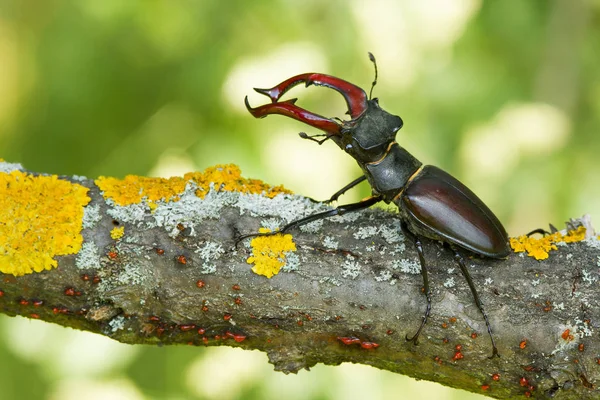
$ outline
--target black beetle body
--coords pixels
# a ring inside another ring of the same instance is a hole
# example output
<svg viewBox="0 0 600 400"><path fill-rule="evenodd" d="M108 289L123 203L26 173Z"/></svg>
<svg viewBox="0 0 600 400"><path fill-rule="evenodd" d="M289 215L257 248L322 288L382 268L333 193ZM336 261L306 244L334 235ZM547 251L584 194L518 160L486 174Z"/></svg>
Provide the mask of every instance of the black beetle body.
<svg viewBox="0 0 600 400"><path fill-rule="evenodd" d="M402 119L383 110L376 99L367 99L366 93L360 88L344 80L323 74L309 73L295 76L270 89L255 89L270 98L273 103L254 108L245 100L247 108L254 117L261 118L271 114L282 114L324 131L325 135L310 136L301 133L301 137L321 143L330 139L356 160L364 174L332 196L333 201L346 191L366 179L372 188L372 196L360 202L339 206L335 209L306 217L285 226L278 233L323 218L363 209L381 201L397 204L405 233L414 240L419 255L427 302L427 308L417 333L410 340L416 344L418 337L428 318L431 304L426 265L419 236L448 243L453 250L458 264L469 285L478 307L483 314L492 343L494 356L498 354L487 316L462 257L453 246L457 246L479 255L494 258L506 258L510 252L507 233L495 215L473 192L451 175L434 166L425 166L395 141L396 134L403 125ZM351 118L348 122L329 119L296 106L296 99L279 102L280 97L288 90L299 83L312 84L329 87L341 93L346 100ZM239 236L238 240L260 234ZM316 136L326 136L319 141Z"/></svg>
<svg viewBox="0 0 600 400"><path fill-rule="evenodd" d="M404 191L394 203L399 207L401 215L415 234L458 245L472 252L485 256L495 258L504 258L509 255L508 238L506 232L500 222L484 203L467 187L446 172L434 166L428 165L423 168L408 184Z"/></svg>

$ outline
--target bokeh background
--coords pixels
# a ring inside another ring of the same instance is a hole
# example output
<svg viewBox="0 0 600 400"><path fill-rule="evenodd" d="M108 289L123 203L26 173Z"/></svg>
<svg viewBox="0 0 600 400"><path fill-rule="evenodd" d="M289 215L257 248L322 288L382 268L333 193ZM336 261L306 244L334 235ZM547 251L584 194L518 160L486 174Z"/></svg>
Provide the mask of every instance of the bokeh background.
<svg viewBox="0 0 600 400"><path fill-rule="evenodd" d="M326 1L59 0L0 0L0 156L34 171L86 176L139 174L165 177L222 163L237 163L247 177L259 178L321 200L361 174L351 159L329 142L320 147L296 135L308 127L276 115L258 122L245 111L242 98L249 93L251 105L260 105L267 99L252 92L252 87L269 87L294 74L313 71L336 75L368 89L374 77L367 50L377 55L380 77L374 92L385 109L401 115L405 123L397 140L423 162L438 165L458 177L484 199L514 235L588 213L600 222L600 0L530 0ZM273 372L263 353L227 349L134 347L41 322L1 316L0 321L0 389L6 399L345 399L357 398L474 399L479 396L361 366L316 367L292 377ZM328 89L299 87L290 94L301 99L298 104L327 116L344 116L343 98ZM369 194L363 185L345 198L349 203Z"/></svg>

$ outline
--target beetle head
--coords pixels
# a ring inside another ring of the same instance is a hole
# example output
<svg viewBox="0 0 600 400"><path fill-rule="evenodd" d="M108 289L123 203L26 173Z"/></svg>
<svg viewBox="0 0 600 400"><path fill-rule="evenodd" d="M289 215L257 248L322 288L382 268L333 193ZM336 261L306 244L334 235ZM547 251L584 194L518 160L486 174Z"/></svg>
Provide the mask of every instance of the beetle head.
<svg viewBox="0 0 600 400"><path fill-rule="evenodd" d="M389 113L380 107L377 97L368 101L367 109L357 118L343 123L341 133L340 147L354 158L363 162L375 162L381 159L386 153L389 146L395 139L397 131L403 126L403 122L400 117Z"/></svg>

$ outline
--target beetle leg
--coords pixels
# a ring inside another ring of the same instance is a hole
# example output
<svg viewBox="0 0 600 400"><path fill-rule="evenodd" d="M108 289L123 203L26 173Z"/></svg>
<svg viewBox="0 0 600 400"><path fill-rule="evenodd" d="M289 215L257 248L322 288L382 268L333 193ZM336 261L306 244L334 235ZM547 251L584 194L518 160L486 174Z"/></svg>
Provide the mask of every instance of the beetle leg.
<svg viewBox="0 0 600 400"><path fill-rule="evenodd" d="M363 181L366 180L366 176L363 175L348 184L341 189L336 192L327 200L321 200L323 201L316 200L309 198L312 202L317 203L324 203L328 204L338 200L338 198L346 192Z"/></svg>
<svg viewBox="0 0 600 400"><path fill-rule="evenodd" d="M421 272L423 279L424 293L426 297L427 301L426 311L423 315L421 324L416 333L410 338L406 335L405 337L407 341L412 341L415 345L418 344L418 339L421 332L425 325L430 314L431 308L431 297L428 280L428 276L422 243L421 242L418 236L413 234L408 228L403 221L401 225L404 233L413 240L419 257L421 268Z"/></svg>
<svg viewBox="0 0 600 400"><path fill-rule="evenodd" d="M538 228L538 229L533 230L525 235L528 237L529 237L535 234L540 234L543 236L550 235L550 232L547 231L542 228Z"/></svg>
<svg viewBox="0 0 600 400"><path fill-rule="evenodd" d="M489 357L490 359L496 356L500 357L498 350L495 343L488 317L484 309L483 304L480 299L472 279L465 265L463 257L460 254L453 246L450 246L454 253L454 259L458 264L460 268L462 273L466 280L472 293L473 297L478 308L484 318L488 333L490 337L493 349L493 354Z"/></svg>
<svg viewBox="0 0 600 400"><path fill-rule="evenodd" d="M361 115L367 108L367 96L363 89L344 80L329 75L317 73L306 73L292 77L269 89L259 89L255 88L255 91L269 97L273 103L277 103L280 98L289 90L300 83L305 83L306 87L313 85L328 87L337 91L343 96L348 107L348 113L353 119Z"/></svg>
<svg viewBox="0 0 600 400"><path fill-rule="evenodd" d="M542 228L540 228L533 230L525 235L525 236L529 237L535 234L540 234L544 236L550 235L555 233L559 231L558 230L553 224L549 224L549 228L550 230L549 232Z"/></svg>
<svg viewBox="0 0 600 400"><path fill-rule="evenodd" d="M362 182L367 179L365 175L362 176L354 180L336 192L331 196L329 200L325 201L327 203L331 203L337 200L339 197L352 188L356 186Z"/></svg>
<svg viewBox="0 0 600 400"><path fill-rule="evenodd" d="M282 228L273 232L261 233L255 233L238 236L235 242L235 246L237 246L239 242L250 237L267 236L278 234L282 234L293 228L301 226L317 220L339 215L343 215L347 213L361 210L369 207L381 201L381 196L371 196L359 202L339 206L334 209L314 214L289 223Z"/></svg>

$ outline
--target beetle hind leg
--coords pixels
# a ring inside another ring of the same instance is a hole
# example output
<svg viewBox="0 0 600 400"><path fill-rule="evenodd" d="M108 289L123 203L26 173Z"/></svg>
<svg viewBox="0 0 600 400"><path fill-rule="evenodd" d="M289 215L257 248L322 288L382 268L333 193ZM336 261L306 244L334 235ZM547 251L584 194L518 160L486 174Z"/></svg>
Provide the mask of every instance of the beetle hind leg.
<svg viewBox="0 0 600 400"><path fill-rule="evenodd" d="M493 350L492 355L488 358L500 357L495 342L492 332L488 317L484 309L483 304L480 299L472 279L464 262L464 259L460 253L452 246L450 247L454 253L454 258L460 268L462 273L466 280L470 289L476 304L483 317L484 318L488 333L490 337Z"/></svg>
<svg viewBox="0 0 600 400"><path fill-rule="evenodd" d="M405 337L407 341L412 341L415 345L418 344L418 339L429 317L431 309L431 295L428 280L428 276L422 243L421 242L418 236L414 235L408 228L404 222L401 225L404 233L413 240L417 251L421 267L421 272L423 279L424 294L425 294L427 300L427 304L425 312L422 318L422 322L417 331L411 338L407 334Z"/></svg>

